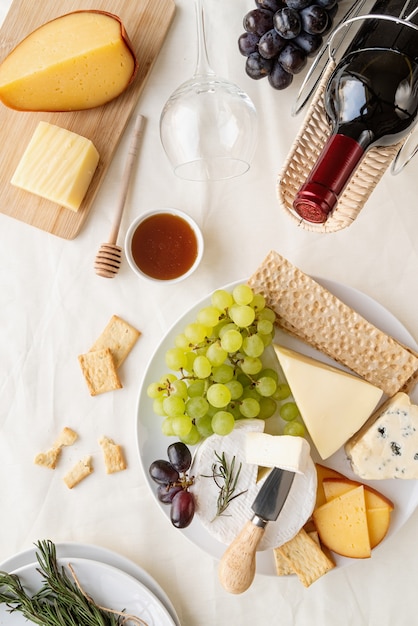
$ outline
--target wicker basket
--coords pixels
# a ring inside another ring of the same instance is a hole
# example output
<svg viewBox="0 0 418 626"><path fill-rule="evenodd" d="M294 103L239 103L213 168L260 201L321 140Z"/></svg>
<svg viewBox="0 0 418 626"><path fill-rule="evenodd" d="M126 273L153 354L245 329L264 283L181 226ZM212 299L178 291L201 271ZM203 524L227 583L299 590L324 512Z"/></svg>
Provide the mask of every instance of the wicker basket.
<svg viewBox="0 0 418 626"><path fill-rule="evenodd" d="M308 222L299 217L293 210L293 201L300 187L306 180L331 132L324 108L324 92L329 78L335 67L335 62L330 60L316 91L300 131L285 162L278 179L278 197L284 209L296 224L307 230L322 233L331 233L347 227L353 223L379 181L403 144L405 139L395 145L370 149L360 163L340 198L336 207L325 223L319 224Z"/></svg>

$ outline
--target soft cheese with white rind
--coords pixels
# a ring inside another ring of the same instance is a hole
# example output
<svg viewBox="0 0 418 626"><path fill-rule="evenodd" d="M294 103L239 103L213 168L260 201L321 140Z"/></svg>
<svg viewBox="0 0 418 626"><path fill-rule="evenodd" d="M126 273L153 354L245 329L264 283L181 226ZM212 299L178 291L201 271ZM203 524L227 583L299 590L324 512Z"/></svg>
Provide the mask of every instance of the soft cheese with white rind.
<svg viewBox="0 0 418 626"><path fill-rule="evenodd" d="M233 541L254 513L251 506L265 479L257 482L258 465L247 464L245 458L245 439L248 432L260 432L265 428L262 420L243 419L237 422L233 431L227 436L212 435L201 444L198 450L190 473L195 476L195 483L190 489L194 495L196 504L196 515L209 534L221 543L228 545ZM316 496L317 475L313 461L309 458L304 474L296 474L290 491L277 521L268 523L258 549L262 551L281 545L295 536L312 514ZM243 495L234 498L222 516L216 516L219 488L213 479L213 465L216 461L215 452L220 456L224 453L228 464L235 456L235 470L242 464L235 494L245 491Z"/></svg>
<svg viewBox="0 0 418 626"><path fill-rule="evenodd" d="M74 211L78 210L90 184L99 160L99 155L93 143L88 139L76 133L46 122L40 121L18 164L11 181L14 186L35 194Z"/></svg>
<svg viewBox="0 0 418 626"><path fill-rule="evenodd" d="M345 450L350 461L353 472L361 478L366 480L399 479L418 479L418 406L411 403L409 396L403 392L399 392L389 399L371 420L345 445Z"/></svg>
<svg viewBox="0 0 418 626"><path fill-rule="evenodd" d="M303 420L311 438L321 458L325 460L345 444L350 437L362 427L376 407L383 394L382 390L359 377L279 345L274 344L275 351Z"/></svg>
<svg viewBox="0 0 418 626"><path fill-rule="evenodd" d="M285 435L273 435L262 432L248 432L245 441L245 457L247 463L270 468L276 467L297 473L304 473L310 458L310 446L306 439L301 437Z"/></svg>

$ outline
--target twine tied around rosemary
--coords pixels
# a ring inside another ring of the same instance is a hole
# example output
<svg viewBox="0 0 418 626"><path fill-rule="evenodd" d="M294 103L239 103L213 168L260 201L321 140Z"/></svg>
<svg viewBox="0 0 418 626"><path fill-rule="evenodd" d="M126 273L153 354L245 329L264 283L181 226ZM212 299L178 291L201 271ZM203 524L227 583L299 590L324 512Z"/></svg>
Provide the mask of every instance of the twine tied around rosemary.
<svg viewBox="0 0 418 626"><path fill-rule="evenodd" d="M99 609L108 613L116 615L122 618L121 625L126 624L129 622L132 622L138 626L148 626L147 622L140 618L136 616L102 606L96 603L93 598L86 593L82 587L76 575L73 567L71 563L68 563L68 567L70 571L73 578L75 584L84 597L91 603L95 605Z"/></svg>

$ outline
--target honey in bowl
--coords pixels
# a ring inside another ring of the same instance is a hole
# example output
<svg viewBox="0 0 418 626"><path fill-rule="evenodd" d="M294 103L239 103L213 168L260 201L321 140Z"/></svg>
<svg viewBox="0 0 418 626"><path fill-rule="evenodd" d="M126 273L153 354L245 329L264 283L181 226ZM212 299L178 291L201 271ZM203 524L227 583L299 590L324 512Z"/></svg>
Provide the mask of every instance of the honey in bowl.
<svg viewBox="0 0 418 626"><path fill-rule="evenodd" d="M128 231L127 240L127 258L135 271L135 265L139 272L155 280L168 281L178 280L190 274L198 263L201 256L202 240L200 232L196 224L187 216L181 212L174 210L163 210L147 214L133 223Z"/></svg>

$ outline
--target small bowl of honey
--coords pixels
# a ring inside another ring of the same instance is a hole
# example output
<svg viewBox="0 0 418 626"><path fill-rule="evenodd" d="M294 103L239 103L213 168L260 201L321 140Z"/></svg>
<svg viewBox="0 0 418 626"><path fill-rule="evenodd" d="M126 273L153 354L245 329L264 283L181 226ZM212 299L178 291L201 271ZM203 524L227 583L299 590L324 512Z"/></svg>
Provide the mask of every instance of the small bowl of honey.
<svg viewBox="0 0 418 626"><path fill-rule="evenodd" d="M198 266L203 255L204 241L200 228L192 218L182 211L172 208L164 208L147 212L136 218L129 227L125 239L125 254L131 268L138 276L156 281L168 283L179 282L192 274Z"/></svg>

